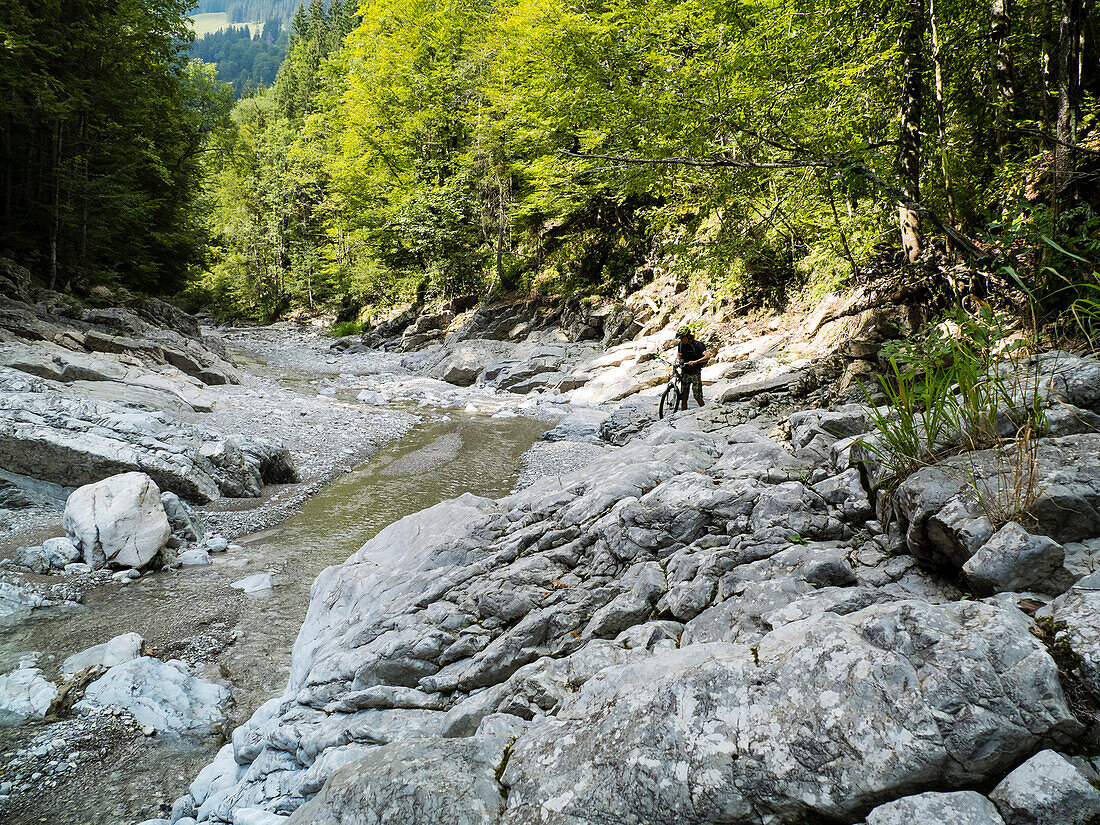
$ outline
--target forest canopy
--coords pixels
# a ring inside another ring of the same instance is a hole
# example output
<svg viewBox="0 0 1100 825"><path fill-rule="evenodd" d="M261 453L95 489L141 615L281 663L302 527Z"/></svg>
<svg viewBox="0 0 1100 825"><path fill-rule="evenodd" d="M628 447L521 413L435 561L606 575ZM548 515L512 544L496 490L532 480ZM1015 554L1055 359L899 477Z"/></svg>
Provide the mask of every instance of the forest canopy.
<svg viewBox="0 0 1100 825"><path fill-rule="evenodd" d="M761 304L777 304L809 282L822 288L855 278L877 259L916 264L936 253L979 262L1005 287L1033 295L1073 295L1095 281L1098 242L1097 15L1087 0L902 0L499 0L316 0L298 8L288 29L287 55L271 85L237 101L208 65L184 59L189 37L184 0L1 1L0 92L7 105L0 123L0 253L27 263L56 287L112 279L136 289L171 292L186 284L190 300L233 316L269 320L294 307L363 307L519 290L618 295L664 272ZM269 20L273 7L249 11Z"/></svg>
<svg viewBox="0 0 1100 825"><path fill-rule="evenodd" d="M375 0L327 9L318 1L298 12L286 59L273 88L236 106L232 153L210 158L217 252L199 293L228 312L269 319L291 307L349 301L367 304L515 288L616 293L647 269L668 269L769 302L808 278L843 280L888 248L914 261L926 252L928 232L964 256L999 254L1021 279L1059 261L1071 270L1097 258L1096 217L1086 198L1096 165L1097 22L1079 0L993 0L985 6L951 0L739 0L583 0L579 2Z"/></svg>

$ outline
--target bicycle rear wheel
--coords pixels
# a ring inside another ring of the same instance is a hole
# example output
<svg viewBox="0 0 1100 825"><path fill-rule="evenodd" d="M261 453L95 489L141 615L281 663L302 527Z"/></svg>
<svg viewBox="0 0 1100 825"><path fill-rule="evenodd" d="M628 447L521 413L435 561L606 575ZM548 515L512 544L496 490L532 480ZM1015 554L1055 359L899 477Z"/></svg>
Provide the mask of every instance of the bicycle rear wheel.
<svg viewBox="0 0 1100 825"><path fill-rule="evenodd" d="M659 418L664 418L666 414L670 415L675 412L679 404L680 396L679 389L675 386L669 386L662 395L660 399L658 413Z"/></svg>

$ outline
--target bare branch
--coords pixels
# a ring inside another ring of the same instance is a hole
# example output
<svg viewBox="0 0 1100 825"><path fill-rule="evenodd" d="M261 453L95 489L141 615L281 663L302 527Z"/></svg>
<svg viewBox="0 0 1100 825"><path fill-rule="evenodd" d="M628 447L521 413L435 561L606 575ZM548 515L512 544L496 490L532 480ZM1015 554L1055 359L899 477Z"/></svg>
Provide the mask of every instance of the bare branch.
<svg viewBox="0 0 1100 825"><path fill-rule="evenodd" d="M776 161L770 162L753 162L727 158L700 159L676 156L665 158L635 158L613 155L582 153L561 149L558 153L566 157L585 160L603 160L624 165L670 165L709 169L728 168L751 170L768 170L818 168L831 168L837 164L834 160L827 158L811 158L803 160Z"/></svg>

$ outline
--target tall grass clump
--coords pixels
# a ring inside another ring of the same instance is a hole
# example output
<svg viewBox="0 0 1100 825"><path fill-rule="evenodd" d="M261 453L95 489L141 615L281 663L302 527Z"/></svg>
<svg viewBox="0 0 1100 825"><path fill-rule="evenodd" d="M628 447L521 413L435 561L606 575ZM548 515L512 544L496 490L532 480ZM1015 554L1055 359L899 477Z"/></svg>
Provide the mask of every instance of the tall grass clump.
<svg viewBox="0 0 1100 825"><path fill-rule="evenodd" d="M1035 479L1035 438L1045 427L1044 403L1037 380L1025 362L1033 341L1015 329L1008 315L996 312L987 304L978 302L973 311L956 310L909 338L887 344L881 352L888 369L878 379L887 404L875 405L864 387L874 437L863 441L862 446L881 465L873 480L877 492L888 496L912 473L952 455L984 449L1009 442L1015 446L1000 453L1005 465L1002 482L991 486L971 472L967 480L981 504L998 522L1010 511L1024 510L1037 494Z"/></svg>

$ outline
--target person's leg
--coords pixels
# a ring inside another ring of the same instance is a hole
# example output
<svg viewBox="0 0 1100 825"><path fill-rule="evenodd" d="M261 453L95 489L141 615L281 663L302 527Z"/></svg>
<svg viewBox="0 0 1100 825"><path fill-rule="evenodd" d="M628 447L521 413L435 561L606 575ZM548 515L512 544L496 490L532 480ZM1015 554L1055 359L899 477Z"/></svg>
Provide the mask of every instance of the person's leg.
<svg viewBox="0 0 1100 825"><path fill-rule="evenodd" d="M690 387L692 376L685 374L682 377L680 384L680 398L681 410L686 411L688 408L688 403Z"/></svg>
<svg viewBox="0 0 1100 825"><path fill-rule="evenodd" d="M701 373L697 373L692 376L692 387L695 398L699 406L703 406L704 404L702 389Z"/></svg>

